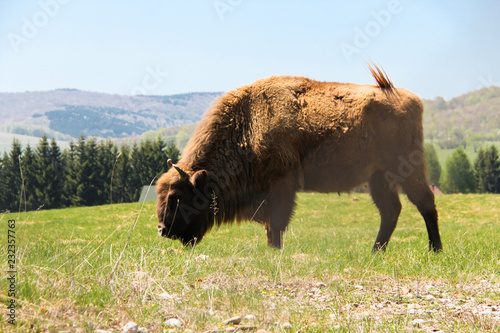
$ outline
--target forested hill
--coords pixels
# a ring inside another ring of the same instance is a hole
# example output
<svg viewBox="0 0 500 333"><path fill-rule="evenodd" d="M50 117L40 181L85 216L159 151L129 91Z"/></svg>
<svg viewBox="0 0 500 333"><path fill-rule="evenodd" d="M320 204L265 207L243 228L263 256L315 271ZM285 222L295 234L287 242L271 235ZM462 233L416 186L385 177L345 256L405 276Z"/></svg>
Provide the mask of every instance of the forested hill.
<svg viewBox="0 0 500 333"><path fill-rule="evenodd" d="M36 136L40 137L45 133L60 140L76 138L82 135L108 138L118 138L139 135L147 131L178 125L192 124L199 121L204 113L213 101L221 93L192 93L164 96L133 96L115 95L68 89L62 89L44 92L6 93L0 93L0 132L4 132Z"/></svg>
<svg viewBox="0 0 500 333"><path fill-rule="evenodd" d="M424 100L424 126L426 138L434 140L444 148L453 148L463 143L472 144L486 140L489 141L500 141L500 87L492 86L464 94L446 102L441 96L433 100Z"/></svg>
<svg viewBox="0 0 500 333"><path fill-rule="evenodd" d="M41 137L45 134L60 141L70 141L83 135L105 138L127 138L131 136L138 137L145 132L149 132L149 137L163 133L165 128L184 129L189 125L199 122L211 103L222 93L192 93L164 96L135 96L115 95L70 89L60 89L46 92L0 93L0 135L10 142L3 142L5 147L9 147L12 140L8 133L20 134ZM500 87L492 86L465 94L447 101L440 97L432 100L424 100L424 126L426 138L435 141L444 148L454 148L461 144L488 141L500 141ZM183 137L180 143L185 143L189 137Z"/></svg>

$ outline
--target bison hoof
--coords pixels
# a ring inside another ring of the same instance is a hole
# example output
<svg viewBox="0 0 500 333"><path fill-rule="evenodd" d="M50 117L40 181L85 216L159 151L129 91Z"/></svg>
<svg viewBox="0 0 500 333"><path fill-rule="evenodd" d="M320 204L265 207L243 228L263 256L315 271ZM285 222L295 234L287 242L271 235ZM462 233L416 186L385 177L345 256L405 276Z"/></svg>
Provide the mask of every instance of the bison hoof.
<svg viewBox="0 0 500 333"><path fill-rule="evenodd" d="M379 242L375 243L372 249L372 253L377 254L375 253L381 252L385 252L387 247L387 243L380 244L381 243L377 243Z"/></svg>

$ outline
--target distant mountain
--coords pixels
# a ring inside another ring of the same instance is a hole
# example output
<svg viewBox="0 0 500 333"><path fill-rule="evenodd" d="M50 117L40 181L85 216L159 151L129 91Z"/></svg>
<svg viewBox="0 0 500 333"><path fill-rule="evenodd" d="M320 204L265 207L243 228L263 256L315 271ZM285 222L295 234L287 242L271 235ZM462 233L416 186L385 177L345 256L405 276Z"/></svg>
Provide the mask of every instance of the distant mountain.
<svg viewBox="0 0 500 333"><path fill-rule="evenodd" d="M426 139L436 142L443 148L455 148L460 145L472 144L476 149L485 141L500 141L500 87L492 86L467 93L447 101L440 97L433 99L423 99L424 109L424 131ZM142 134L139 140L148 138L152 139L159 135L168 140L174 140L182 149L197 126L190 125L188 126L176 126Z"/></svg>
<svg viewBox="0 0 500 333"><path fill-rule="evenodd" d="M471 143L483 141L500 141L500 87L492 86L464 94L446 102L441 96L433 100L424 100L424 126L426 138L437 141L444 148L452 148L464 143Z"/></svg>
<svg viewBox="0 0 500 333"><path fill-rule="evenodd" d="M45 133L61 140L70 140L81 135L109 138L120 138L132 136L138 136L147 131L156 130L167 127L192 124L198 122L211 103L222 93L193 93L165 96L131 96L115 95L68 89L60 89L46 92L0 93L0 131L11 133L35 136L39 137Z"/></svg>
<svg viewBox="0 0 500 333"><path fill-rule="evenodd" d="M29 144L32 148L37 147L41 139L40 137L30 136L25 135L0 132L0 154L3 154L3 152L10 152L12 145L13 140L16 139L21 145L24 148ZM57 140L58 146L62 149L66 149L69 145L68 141L61 140Z"/></svg>
<svg viewBox="0 0 500 333"><path fill-rule="evenodd" d="M14 133L40 138L44 133L61 141L70 141L81 135L120 139L116 142L131 142L160 135L169 140L173 140L182 148L194 131L196 123L200 121L203 115L212 103L222 93L193 93L165 96L131 96L115 95L68 89L60 89L46 92L0 93L0 134L10 134L1 136L0 140L7 141ZM453 148L461 144L485 141L500 141L500 87L493 86L471 92L447 101L441 97L431 100L424 100L424 126L426 139L435 141L444 148ZM8 147L12 141L0 143Z"/></svg>

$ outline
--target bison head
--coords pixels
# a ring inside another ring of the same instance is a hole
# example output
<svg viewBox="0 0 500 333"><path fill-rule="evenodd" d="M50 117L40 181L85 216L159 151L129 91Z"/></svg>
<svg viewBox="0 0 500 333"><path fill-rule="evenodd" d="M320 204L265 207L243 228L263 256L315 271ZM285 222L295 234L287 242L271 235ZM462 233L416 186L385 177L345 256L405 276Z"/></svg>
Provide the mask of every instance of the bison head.
<svg viewBox="0 0 500 333"><path fill-rule="evenodd" d="M175 165L169 160L168 163L170 168L168 172L162 175L157 184L157 215L159 220L158 231L161 236L179 240L185 245L189 244L193 245L201 240L211 225L210 202L210 196L205 195L208 181L208 173L204 170L193 172L190 175L179 166Z"/></svg>

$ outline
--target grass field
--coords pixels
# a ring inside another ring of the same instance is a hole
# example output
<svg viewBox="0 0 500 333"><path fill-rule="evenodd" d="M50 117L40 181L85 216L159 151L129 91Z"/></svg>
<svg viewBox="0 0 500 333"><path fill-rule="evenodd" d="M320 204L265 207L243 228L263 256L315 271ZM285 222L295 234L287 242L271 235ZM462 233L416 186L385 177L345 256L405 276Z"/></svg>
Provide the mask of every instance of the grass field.
<svg viewBox="0 0 500 333"><path fill-rule="evenodd" d="M403 209L398 226L386 253L370 253L379 225L379 214L367 194L339 195L300 193L295 216L286 234L282 251L267 248L264 227L254 223L226 226L213 230L198 246L185 248L178 242L160 238L157 234L154 203L117 205L0 215L4 272L7 266L7 221L15 218L17 279L15 288L17 295L16 326L8 325L7 292L10 284L4 277L1 281L2 309L0 327L2 331L33 332L93 332L98 329L117 331L130 320L153 332L212 332L265 330L269 332L393 332L401 331L500 332L500 195L442 195L437 198L444 252L437 254L427 252L427 236L424 223L415 208L402 195ZM245 317L239 325L222 323L232 316ZM167 319L178 318L182 327L169 328Z"/></svg>

